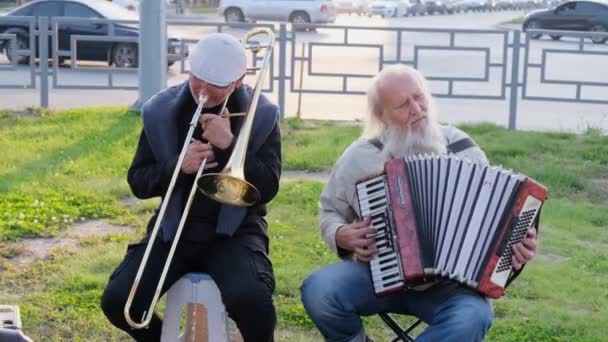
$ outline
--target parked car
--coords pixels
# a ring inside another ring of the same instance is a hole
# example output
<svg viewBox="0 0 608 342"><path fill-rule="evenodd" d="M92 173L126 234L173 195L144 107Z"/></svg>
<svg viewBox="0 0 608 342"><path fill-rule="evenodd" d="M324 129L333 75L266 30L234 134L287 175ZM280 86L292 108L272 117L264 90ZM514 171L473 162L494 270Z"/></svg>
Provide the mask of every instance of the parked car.
<svg viewBox="0 0 608 342"><path fill-rule="evenodd" d="M167 14L184 14L184 0L165 0L165 9ZM139 13L140 4L140 0L111 0L112 2L117 4L131 11Z"/></svg>
<svg viewBox="0 0 608 342"><path fill-rule="evenodd" d="M138 16L116 4L103 0L36 0L23 5L9 12L5 17L19 16L72 17L98 19L123 20L139 20ZM89 41L78 41L77 59L91 61L106 61L111 65L119 67L138 67L138 48L137 43ZM82 35L107 36L109 24L101 23L80 23L61 22L58 28L58 50L70 50L70 35ZM0 24L0 32L17 34L16 45L17 49L29 49L29 30L27 22L14 20L2 20ZM138 25L114 24L114 35L121 37L139 37ZM169 66L178 61L180 57L177 50L178 40L174 37L170 37L167 44L168 48L167 62ZM0 41L0 49L11 59L13 55L10 51L8 40ZM17 63L24 64L29 62L29 56L18 56ZM51 38L49 38L49 59L51 56ZM60 62L64 62L69 57L61 57ZM38 45L36 44L36 56L39 56ZM49 22L49 30L51 27L51 22Z"/></svg>
<svg viewBox="0 0 608 342"><path fill-rule="evenodd" d="M224 17L226 22L242 22L246 20L267 20L288 21L294 23L334 23L336 14L335 7L331 0L221 0L219 7L219 13Z"/></svg>
<svg viewBox="0 0 608 342"><path fill-rule="evenodd" d="M416 16L423 15L427 13L427 8L425 4L422 0L412 0L410 1L406 1L407 7L406 15L411 16Z"/></svg>
<svg viewBox="0 0 608 342"><path fill-rule="evenodd" d="M131 11L138 12L139 10L139 4L140 6L139 0L112 0L112 2L117 4Z"/></svg>
<svg viewBox="0 0 608 342"><path fill-rule="evenodd" d="M608 3L599 1L593 1L571 1L563 3L550 9L533 11L526 15L523 25L523 30L526 31L532 29L560 30L577 31L608 32ZM591 39L594 43L599 44L606 42L607 38L599 36L596 36ZM533 33L530 38L537 39L541 37L542 33ZM561 35L550 35L552 39L557 40L561 38Z"/></svg>
<svg viewBox="0 0 608 342"><path fill-rule="evenodd" d="M448 10L445 4L441 1L430 0L425 2L427 12L429 15L438 14L444 14L448 12Z"/></svg>
<svg viewBox="0 0 608 342"><path fill-rule="evenodd" d="M467 12L472 11L477 12L490 10L492 7L492 3L488 1L484 0L457 0L454 4L460 11Z"/></svg>
<svg viewBox="0 0 608 342"><path fill-rule="evenodd" d="M369 17L375 15L379 15L382 17L399 17L407 15L408 4L402 0L377 0L372 2L368 6L368 10L367 12Z"/></svg>
<svg viewBox="0 0 608 342"><path fill-rule="evenodd" d="M338 14L342 13L363 15L367 13L367 7L368 5L366 0L335 0L336 13Z"/></svg>

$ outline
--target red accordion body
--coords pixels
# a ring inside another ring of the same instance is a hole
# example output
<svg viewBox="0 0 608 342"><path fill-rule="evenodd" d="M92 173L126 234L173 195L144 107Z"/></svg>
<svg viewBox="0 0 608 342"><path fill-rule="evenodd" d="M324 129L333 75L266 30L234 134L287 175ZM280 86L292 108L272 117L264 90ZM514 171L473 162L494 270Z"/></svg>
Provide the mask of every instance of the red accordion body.
<svg viewBox="0 0 608 342"><path fill-rule="evenodd" d="M420 156L390 160L385 165L385 174L358 182L357 189L361 217L370 216L378 232L375 236L378 252L369 263L376 294L383 295L441 278L451 279L471 287L486 296L497 298L503 295L507 281L512 273L512 246L523 239L528 229L533 226L548 193L545 187L531 179L500 168L480 165L451 156Z"/></svg>

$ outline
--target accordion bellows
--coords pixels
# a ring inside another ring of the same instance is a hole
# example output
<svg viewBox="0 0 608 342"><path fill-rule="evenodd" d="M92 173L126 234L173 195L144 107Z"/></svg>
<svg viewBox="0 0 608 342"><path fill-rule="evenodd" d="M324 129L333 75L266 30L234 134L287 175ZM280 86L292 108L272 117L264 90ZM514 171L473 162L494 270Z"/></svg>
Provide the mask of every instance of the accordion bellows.
<svg viewBox="0 0 608 342"><path fill-rule="evenodd" d="M512 273L512 246L524 238L528 229L533 227L543 203L547 197L547 188L527 177L499 167L480 165L452 155L432 156L425 155L391 160L385 163L384 173L358 182L356 186L361 217L371 217L371 225L379 230L374 236L378 252L369 263L376 295L382 295L443 278L451 279L470 287L489 297L497 298L503 295L506 284Z"/></svg>

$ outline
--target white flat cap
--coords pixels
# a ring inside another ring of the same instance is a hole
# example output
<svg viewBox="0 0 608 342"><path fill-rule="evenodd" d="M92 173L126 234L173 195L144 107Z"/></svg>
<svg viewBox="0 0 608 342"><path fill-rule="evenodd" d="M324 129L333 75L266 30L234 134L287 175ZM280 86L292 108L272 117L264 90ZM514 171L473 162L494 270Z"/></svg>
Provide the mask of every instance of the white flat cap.
<svg viewBox="0 0 608 342"><path fill-rule="evenodd" d="M199 41L191 50L189 54L190 72L199 79L217 86L226 86L235 81L245 74L246 70L246 53L240 42L230 35L221 33L214 33Z"/></svg>

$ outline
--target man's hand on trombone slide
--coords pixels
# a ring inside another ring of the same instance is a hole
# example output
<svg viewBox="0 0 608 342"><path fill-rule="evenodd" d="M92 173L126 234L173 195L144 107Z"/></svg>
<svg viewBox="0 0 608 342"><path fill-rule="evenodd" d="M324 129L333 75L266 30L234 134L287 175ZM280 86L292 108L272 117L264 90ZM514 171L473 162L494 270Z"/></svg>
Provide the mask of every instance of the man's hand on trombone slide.
<svg viewBox="0 0 608 342"><path fill-rule="evenodd" d="M187 174L193 174L197 173L203 159L207 159L205 166L205 169L213 168L217 166L217 162L215 162L215 155L213 150L213 146L209 143L204 143L198 140L194 140L189 145L184 158L181 168L182 173Z"/></svg>

